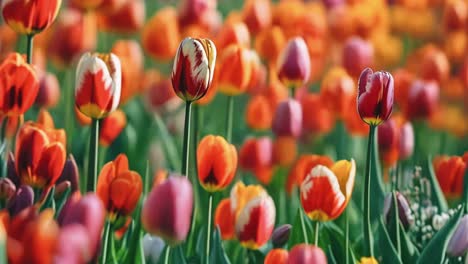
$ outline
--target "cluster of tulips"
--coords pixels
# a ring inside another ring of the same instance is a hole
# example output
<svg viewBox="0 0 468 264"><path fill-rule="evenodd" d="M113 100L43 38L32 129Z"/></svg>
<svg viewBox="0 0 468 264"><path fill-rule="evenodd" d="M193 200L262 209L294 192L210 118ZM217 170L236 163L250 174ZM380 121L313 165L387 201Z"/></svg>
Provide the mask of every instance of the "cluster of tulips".
<svg viewBox="0 0 468 264"><path fill-rule="evenodd" d="M164 1L119 0L0 0L1 14L0 33L0 263L262 263L269 264L344 263L468 263L468 2L464 0L357 0L289 1L251 0L244 1L182 0L175 7Z"/></svg>

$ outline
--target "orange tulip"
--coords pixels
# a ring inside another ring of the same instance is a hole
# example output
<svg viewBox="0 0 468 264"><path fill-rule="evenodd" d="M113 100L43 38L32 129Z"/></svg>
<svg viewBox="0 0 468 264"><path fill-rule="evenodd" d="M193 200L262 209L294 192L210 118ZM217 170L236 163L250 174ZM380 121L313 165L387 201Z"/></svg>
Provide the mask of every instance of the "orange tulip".
<svg viewBox="0 0 468 264"><path fill-rule="evenodd" d="M140 91L140 83L143 71L143 66L144 60L143 53L140 46L137 41L131 40L122 40L114 43L111 52L117 56L121 60L122 74L122 84L120 100L119 106L124 104Z"/></svg>
<svg viewBox="0 0 468 264"><path fill-rule="evenodd" d="M468 2L461 0L453 0L447 1L445 3L442 21L443 26L445 31L450 32L448 31L464 30L468 22Z"/></svg>
<svg viewBox="0 0 468 264"><path fill-rule="evenodd" d="M308 217L315 221L327 221L335 219L344 211L351 197L354 184L356 170L354 160L348 161L344 159L333 164L330 168L320 165L315 166L307 175L301 185L300 191L301 201L303 207Z"/></svg>
<svg viewBox="0 0 468 264"><path fill-rule="evenodd" d="M11 53L3 62L0 66L0 114L10 116L16 116L24 114L33 104L39 89L39 81L37 76L31 65L27 64L24 58L19 53Z"/></svg>
<svg viewBox="0 0 468 264"><path fill-rule="evenodd" d="M3 60L7 55L15 50L18 37L17 33L11 29L8 25L2 24L0 26L0 43L3 43L0 47L0 60Z"/></svg>
<svg viewBox="0 0 468 264"><path fill-rule="evenodd" d="M99 139L99 143L104 146L107 147L111 145L117 137L118 137L125 127L127 123L127 119L125 113L121 110L116 110L108 116L102 120L100 125L101 127L99 132L100 134Z"/></svg>
<svg viewBox="0 0 468 264"><path fill-rule="evenodd" d="M410 87L414 79L415 78L413 73L412 73L408 70L404 68L402 68L394 71L392 74L394 78L394 83L395 89L394 93L395 97L395 103L401 108L404 113L406 110L404 107L408 106L407 105L408 96Z"/></svg>
<svg viewBox="0 0 468 264"><path fill-rule="evenodd" d="M273 26L263 30L259 33L255 39L255 49L259 54L262 58L266 59L269 63L276 64L277 59L280 53L283 49L286 44L286 38L282 29L278 26Z"/></svg>
<svg viewBox="0 0 468 264"><path fill-rule="evenodd" d="M133 0L131 1L127 1L115 11L110 13L106 12L102 4L100 8L103 13L98 18L99 27L104 31L123 34L129 34L138 33L143 26L145 21L145 2L142 0Z"/></svg>
<svg viewBox="0 0 468 264"><path fill-rule="evenodd" d="M68 8L60 12L61 13L51 35L51 40L48 47L48 52L54 65L59 68L66 68L76 61L74 60L84 52L92 50L95 48L97 40L97 35L96 18L93 13L88 13L85 15L74 9Z"/></svg>
<svg viewBox="0 0 468 264"><path fill-rule="evenodd" d="M267 78L267 71L266 67L262 64L258 55L255 51L251 51L252 59L252 69L250 81L247 87L247 92L252 95L257 95L263 92L265 89Z"/></svg>
<svg viewBox="0 0 468 264"><path fill-rule="evenodd" d="M103 166L98 178L97 187L97 194L103 202L106 209L109 214L111 221L118 221L121 216L125 217L131 215L138 202L142 192L142 180L139 174L136 172L129 170L128 158L123 154L119 154L114 161L109 162Z"/></svg>
<svg viewBox="0 0 468 264"><path fill-rule="evenodd" d="M221 236L223 240L228 240L233 239L235 235L234 228L234 219L233 215L231 211L231 203L229 198L227 198L220 201L216 209L215 213L214 224L220 228Z"/></svg>
<svg viewBox="0 0 468 264"><path fill-rule="evenodd" d="M344 122L347 132L354 136L368 136L369 132L369 127L366 123L362 122L362 120L360 117L359 113L356 111L346 111ZM357 100L351 100L351 104L350 109L357 109Z"/></svg>
<svg viewBox="0 0 468 264"><path fill-rule="evenodd" d="M121 65L119 58L113 54L96 54L87 53L82 56L77 67L75 95L75 103L80 112L91 118L100 119L106 116L117 108L119 103L121 91L121 82L122 78Z"/></svg>
<svg viewBox="0 0 468 264"><path fill-rule="evenodd" d="M244 3L242 14L243 20L248 27L250 32L253 34L256 34L264 29L269 27L271 25L272 21L271 8L271 4L269 0L249 0Z"/></svg>
<svg viewBox="0 0 468 264"><path fill-rule="evenodd" d="M281 137L277 137L274 141L273 148L273 157L275 164L282 166L288 166L292 164L295 160L297 155L298 150L296 149L298 148L296 140L294 137L286 136L279 136Z"/></svg>
<svg viewBox="0 0 468 264"><path fill-rule="evenodd" d="M231 208L235 218L235 229L236 235L242 246L243 246L249 249L258 249L268 242L272 233L274 227L276 211L274 203L272 199L264 189L259 185L253 185L245 186L242 182L238 182L231 191L230 199L231 201Z"/></svg>
<svg viewBox="0 0 468 264"><path fill-rule="evenodd" d="M33 35L42 31L49 27L55 19L58 13L62 0L10 0L8 1L3 1L2 10L3 17L6 23L15 31L20 34Z"/></svg>
<svg viewBox="0 0 468 264"><path fill-rule="evenodd" d="M311 93L306 95L301 99L302 113L303 113L302 126L305 131L316 134L325 134L331 131L333 127L334 123L334 118L333 114L329 109L327 104L322 100L320 95ZM346 112L351 112L348 108ZM335 98L335 101L339 100ZM354 102L355 100L349 100Z"/></svg>
<svg viewBox="0 0 468 264"><path fill-rule="evenodd" d="M237 45L231 45L225 49L221 55L217 70L218 72L218 81L219 91L227 95L232 96L238 95L246 91L249 84L252 72L253 59L255 59L253 52L244 47Z"/></svg>
<svg viewBox="0 0 468 264"><path fill-rule="evenodd" d="M251 98L248 103L246 107L246 112L245 117L247 125L251 128L257 130L266 130L271 128L273 118L273 114L268 100L265 96L261 95L256 95Z"/></svg>
<svg viewBox="0 0 468 264"><path fill-rule="evenodd" d="M208 39L194 39L189 37L183 40L180 44L174 60L173 68L171 78L174 91L180 98L186 101L195 101L203 97L207 92L211 85L215 69L216 56L217 54L216 48L212 41Z"/></svg>
<svg viewBox="0 0 468 264"><path fill-rule="evenodd" d="M104 1L105 0L71 0L70 3L73 7L78 8L84 10L90 10L98 8Z"/></svg>
<svg viewBox="0 0 468 264"><path fill-rule="evenodd" d="M172 59L175 55L180 41L179 28L176 11L173 7L168 7L159 10L154 16L147 21L143 29L141 37L141 42L144 49L152 58L159 60L167 60Z"/></svg>
<svg viewBox="0 0 468 264"><path fill-rule="evenodd" d="M332 8L328 10L328 25L331 36L338 41L343 42L348 38L354 34L356 26L356 23L353 15L351 11L353 9L347 5L340 5Z"/></svg>
<svg viewBox="0 0 468 264"><path fill-rule="evenodd" d="M265 264L287 264L289 254L287 250L279 248L275 249L271 249L273 250L269 251L265 258L264 263Z"/></svg>
<svg viewBox="0 0 468 264"><path fill-rule="evenodd" d="M443 51L439 49L434 47L430 47L424 54L422 58L420 58L420 73L423 79L428 80L434 80L440 84L448 78L450 73L450 64L446 55Z"/></svg>
<svg viewBox="0 0 468 264"><path fill-rule="evenodd" d="M51 187L60 176L66 160L65 140L60 138L60 131L55 132L44 127L44 129L39 125L35 125L31 123L27 123L20 128L17 136L15 152L16 173L20 178L21 184L27 184L33 187L42 188L46 188Z"/></svg>
<svg viewBox="0 0 468 264"><path fill-rule="evenodd" d="M217 40L215 42L220 54L227 47L232 44L237 44L244 47L250 47L250 35L249 31L247 27L244 23L240 22L236 23L225 24L225 25L218 34Z"/></svg>
<svg viewBox="0 0 468 264"><path fill-rule="evenodd" d="M346 70L340 67L334 67L328 71L323 80L320 89L320 96L322 99L324 104L334 113L337 118L343 119L345 115L350 109L351 100L355 100L355 94L356 92L354 80L347 74Z"/></svg>
<svg viewBox="0 0 468 264"><path fill-rule="evenodd" d="M454 156L439 156L434 158L433 162L434 170L440 186L446 197L451 199L455 199L461 197L463 190L463 184L465 172L467 168L467 164L462 157Z"/></svg>
<svg viewBox="0 0 468 264"><path fill-rule="evenodd" d="M218 136L208 135L203 138L200 142L197 149L197 160L198 176L200 183L205 190L212 192L221 191L229 185L234 177L237 167L237 152L234 145L230 144L222 137Z"/></svg>
<svg viewBox="0 0 468 264"><path fill-rule="evenodd" d="M292 167L288 175L286 186L286 190L290 195L295 185L300 186L306 176L314 167L318 165L322 165L327 167L331 167L333 165L333 161L327 156L311 155L301 155Z"/></svg>

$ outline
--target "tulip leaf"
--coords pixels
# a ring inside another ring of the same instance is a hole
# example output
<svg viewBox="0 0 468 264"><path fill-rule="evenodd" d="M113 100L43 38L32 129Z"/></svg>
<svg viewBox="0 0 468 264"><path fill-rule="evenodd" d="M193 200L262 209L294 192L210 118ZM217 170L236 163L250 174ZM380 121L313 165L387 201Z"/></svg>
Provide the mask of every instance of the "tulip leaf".
<svg viewBox="0 0 468 264"><path fill-rule="evenodd" d="M351 246L346 249L345 246L345 237L343 232L334 222L328 222L322 225L325 232L321 232L321 236L320 240L323 241L322 237L324 238L328 238L329 242L327 243L334 260L338 263L345 263L345 250L348 250L349 257L350 263L354 263L355 257L353 250Z"/></svg>
<svg viewBox="0 0 468 264"><path fill-rule="evenodd" d="M378 242L380 249L381 255L382 253L383 262L381 263L395 264L402 263L394 246L393 245L384 223L382 216L379 220L378 225Z"/></svg>
<svg viewBox="0 0 468 264"><path fill-rule="evenodd" d="M417 248L413 243L406 233L404 228L400 221L400 228L399 228L401 244L401 256L403 263L407 264L416 263L417 260L420 254L420 253Z"/></svg>
<svg viewBox="0 0 468 264"><path fill-rule="evenodd" d="M430 156L428 156L426 163L425 170L423 175L427 175L427 177L430 183L431 187L431 198L432 204L436 205L438 207L439 211L447 211L448 207L447 202L441 189L435 174L434 170L431 159L432 160Z"/></svg>
<svg viewBox="0 0 468 264"><path fill-rule="evenodd" d="M384 186L382 179L382 174L379 156L379 153L377 141L377 133L375 133L375 137L373 138L374 142L373 157L371 157L371 168L370 195L373 199L370 199L370 211L371 223L377 222L381 214L381 209L384 202L385 197Z"/></svg>
<svg viewBox="0 0 468 264"><path fill-rule="evenodd" d="M44 202L41 207L41 211L48 208L53 208L51 209L55 210L55 203L54 199L55 187L54 185L48 192L46 197L45 198ZM39 198L38 196L37 198Z"/></svg>
<svg viewBox="0 0 468 264"><path fill-rule="evenodd" d="M293 224L290 237L288 241L288 248L292 248L294 245L304 243L306 242L304 238L304 236L302 228L301 218L301 216L304 223L306 231L306 235L308 236L309 240L310 243L311 241L311 234L313 234L313 230L309 220L305 215L301 214L302 207L299 207L295 218L294 224Z"/></svg>
<svg viewBox="0 0 468 264"><path fill-rule="evenodd" d="M184 255L183 249L181 245L171 248L172 253L171 255L171 259L170 263L186 264L187 263Z"/></svg>
<svg viewBox="0 0 468 264"><path fill-rule="evenodd" d="M397 199L396 194L397 193L393 192L392 193L391 200L392 198L391 206L389 214L389 219L387 224L388 228L388 232L391 240L393 244L394 245L399 257L401 258L401 240L399 228L400 226L398 203Z"/></svg>
<svg viewBox="0 0 468 264"><path fill-rule="evenodd" d="M69 185L67 188L61 196L57 199L56 204L55 216L57 217L60 213L68 198L71 191L71 187Z"/></svg>
<svg viewBox="0 0 468 264"><path fill-rule="evenodd" d="M180 155L178 154L176 145L169 133L166 126L161 118L158 114L154 114L154 118L157 127L159 138L165 153L165 157L166 157L169 163L169 167L173 170L178 170L181 166L181 164Z"/></svg>
<svg viewBox="0 0 468 264"><path fill-rule="evenodd" d="M210 263L229 264L230 264L229 258L228 258L226 254L222 243L220 230L217 226L214 233L213 231L212 242L210 252Z"/></svg>
<svg viewBox="0 0 468 264"><path fill-rule="evenodd" d="M465 169L464 180L464 185L463 198L462 202L466 203L465 204L465 211L468 211L468 169Z"/></svg>
<svg viewBox="0 0 468 264"><path fill-rule="evenodd" d="M432 238L422 252L419 258L417 263L443 263L448 244L452 234L454 231L464 211L464 207L458 210L458 211Z"/></svg>

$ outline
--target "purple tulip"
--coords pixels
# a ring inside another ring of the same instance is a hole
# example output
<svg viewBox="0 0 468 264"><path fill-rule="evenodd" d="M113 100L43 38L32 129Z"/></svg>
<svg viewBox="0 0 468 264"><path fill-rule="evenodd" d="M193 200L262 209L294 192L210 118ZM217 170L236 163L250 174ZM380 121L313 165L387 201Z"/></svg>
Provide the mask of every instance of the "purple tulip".
<svg viewBox="0 0 468 264"><path fill-rule="evenodd" d="M178 176L170 176L167 180L154 188L149 194L142 208L142 216L141 220L144 228L151 234L159 236L165 240L168 244L173 245L179 244L185 240L188 234L190 228L193 205L193 194L191 182L186 177Z"/></svg>
<svg viewBox="0 0 468 264"><path fill-rule="evenodd" d="M69 157L65 163L63 170L60 177L59 178L56 183L57 185L62 182L67 181L69 181L71 186L71 192L74 193L74 192L79 190L79 174L78 167L74 158L72 154L70 154Z"/></svg>
<svg viewBox="0 0 468 264"><path fill-rule="evenodd" d="M273 232L271 237L272 243L275 248L279 248L282 247L288 242L290 235L292 227L290 224L285 224L276 228Z"/></svg>
<svg viewBox="0 0 468 264"><path fill-rule="evenodd" d="M299 137L302 131L302 118L303 118L301 105L297 100L293 99L287 99L279 104L276 109L272 126L272 130L276 136L288 136Z"/></svg>
<svg viewBox="0 0 468 264"><path fill-rule="evenodd" d="M71 224L66 226L61 229L58 237L57 248L57 252L54 259L54 263L59 264L72 264L89 263L92 257L89 246L90 241L89 238L88 233L85 227L79 224Z"/></svg>
<svg viewBox="0 0 468 264"><path fill-rule="evenodd" d="M464 215L453 234L449 242L447 249L447 253L451 256L455 257L462 256L466 254L468 250L468 215Z"/></svg>
<svg viewBox="0 0 468 264"><path fill-rule="evenodd" d="M16 187L12 181L8 178L1 178L0 181L0 200L5 201L9 200L9 199L15 195L16 191Z"/></svg>
<svg viewBox="0 0 468 264"><path fill-rule="evenodd" d="M318 247L313 245L300 244L293 247L289 253L288 264L306 264L310 263L319 264L326 264L327 260L326 256L322 249Z"/></svg>
<svg viewBox="0 0 468 264"><path fill-rule="evenodd" d="M373 63L374 50L372 44L365 40L358 37L352 37L345 42L343 50L342 64L343 66L349 74L357 78L363 70L367 67L372 67Z"/></svg>
<svg viewBox="0 0 468 264"><path fill-rule="evenodd" d="M17 191L15 195L8 201L7 207L9 211L12 216L16 215L24 209L29 207L33 205L34 201L34 192L32 188L30 186L26 185L22 185Z"/></svg>
<svg viewBox="0 0 468 264"><path fill-rule="evenodd" d="M414 217L408 202L405 196L398 192L396 192L396 195L398 207L398 211L399 219L401 222L404 228L407 229L414 224ZM393 197L391 193L385 197L384 204L384 218L387 223L390 221L390 217L393 217L393 212L394 208Z"/></svg>

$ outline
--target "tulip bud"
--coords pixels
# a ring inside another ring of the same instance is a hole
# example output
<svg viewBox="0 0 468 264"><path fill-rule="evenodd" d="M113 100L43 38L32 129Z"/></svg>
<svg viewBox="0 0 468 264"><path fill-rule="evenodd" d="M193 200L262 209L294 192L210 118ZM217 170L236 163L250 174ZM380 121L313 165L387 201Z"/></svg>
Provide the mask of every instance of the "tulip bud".
<svg viewBox="0 0 468 264"><path fill-rule="evenodd" d="M250 82L253 68L257 57L256 53L243 46L236 44L234 44L227 47L221 55L219 66L217 69L217 80L219 91L229 96L233 96L238 95L246 91Z"/></svg>
<svg viewBox="0 0 468 264"><path fill-rule="evenodd" d="M58 264L77 263L90 263L92 256L89 247L90 240L87 231L85 227L79 224L71 224L63 227L60 231L57 241L57 252L54 259L54 263Z"/></svg>
<svg viewBox="0 0 468 264"><path fill-rule="evenodd" d="M417 80L413 82L410 88L408 96L407 108L407 117L412 120L415 119L427 119L431 117L434 113L436 109L439 99L439 87L436 82L432 81L427 82L422 80Z"/></svg>
<svg viewBox="0 0 468 264"><path fill-rule="evenodd" d="M217 207L215 211L215 215L214 220L215 226L219 227L221 234L222 239L225 240L233 239L235 234L234 229L235 221L233 213L231 209L231 201L229 198L225 198L219 202Z"/></svg>
<svg viewBox="0 0 468 264"><path fill-rule="evenodd" d="M57 184L58 184L62 182L67 181L70 183L71 193L73 193L79 190L79 170L73 155L71 153L65 163L65 164L61 174L58 180L57 179Z"/></svg>
<svg viewBox="0 0 468 264"><path fill-rule="evenodd" d="M273 159L275 164L281 166L288 166L292 164L295 160L298 152L297 148L297 142L295 138L288 136L279 136L274 140L273 151Z"/></svg>
<svg viewBox="0 0 468 264"><path fill-rule="evenodd" d="M216 48L212 41L208 39L200 39L186 38L181 43L175 56L172 74L171 76L173 88L176 94L182 99L186 101L196 101L206 94L212 82L215 67L216 55Z"/></svg>
<svg viewBox="0 0 468 264"><path fill-rule="evenodd" d="M272 124L273 115L268 98L262 95L258 95L251 97L247 105L246 114L245 119L248 126L253 129L258 130L265 130L270 128Z"/></svg>
<svg viewBox="0 0 468 264"><path fill-rule="evenodd" d="M149 234L145 234L143 237L143 250L145 258L145 259L150 260L150 263L158 263L165 246L165 242L161 238L157 236L153 236Z"/></svg>
<svg viewBox="0 0 468 264"><path fill-rule="evenodd" d="M52 24L56 17L60 8L62 0L38 0L34 1L26 0L16 0L14 1L6 1L2 4L0 3L4 20L13 30L20 34L32 35L41 32L47 28Z"/></svg>
<svg viewBox="0 0 468 264"><path fill-rule="evenodd" d="M328 106L329 109L333 111L334 114L340 118L344 118L345 115L349 110L351 106L351 100L355 100L355 85L354 81L351 76L347 74L346 70L340 67L335 67L328 71L324 78L320 88L320 94L324 104ZM316 108L315 104L309 107ZM316 112L314 115L318 115Z"/></svg>
<svg viewBox="0 0 468 264"><path fill-rule="evenodd" d="M435 81L439 84L447 80L450 74L450 64L446 55L443 51L436 48L432 49L428 49L420 62L421 64L420 73L422 78L426 80L431 80Z"/></svg>
<svg viewBox="0 0 468 264"><path fill-rule="evenodd" d="M249 0L245 2L244 7L242 12L243 20L246 24L248 26L249 30L252 34L256 34L267 28L271 25L272 21L272 16L271 5L270 1L266 0Z"/></svg>
<svg viewBox="0 0 468 264"><path fill-rule="evenodd" d="M373 56L374 51L371 43L357 37L351 37L344 45L343 52L342 65L350 75L356 77L367 67L371 67L373 63Z"/></svg>
<svg viewBox="0 0 468 264"><path fill-rule="evenodd" d="M297 88L303 85L308 82L310 76L311 68L311 64L308 49L306 44L304 40L300 37L296 37L288 42L286 46L283 50L278 58L277 67L278 76L280 81L289 88Z"/></svg>
<svg viewBox="0 0 468 264"><path fill-rule="evenodd" d="M393 110L394 88L393 78L391 74L387 72L373 72L370 68L366 68L360 75L358 85L358 111L361 118L364 122L370 125L378 125L389 118Z"/></svg>
<svg viewBox="0 0 468 264"><path fill-rule="evenodd" d="M111 145L124 129L127 123L127 119L125 113L121 110L116 110L108 115L108 116L101 121L100 125L101 127L99 131L99 141L100 145L107 147Z"/></svg>
<svg viewBox="0 0 468 264"><path fill-rule="evenodd" d="M464 256L468 251L468 215L464 215L462 219L460 221L451 238L447 247L447 254L448 254L453 257L457 257Z"/></svg>
<svg viewBox="0 0 468 264"><path fill-rule="evenodd" d="M250 35L249 31L247 27L244 23L240 22L238 23L234 23L225 25L218 34L218 37L216 42L217 48L220 52L227 47L232 44L237 44L241 46L248 47L250 46Z"/></svg>
<svg viewBox="0 0 468 264"><path fill-rule="evenodd" d="M399 155L399 159L401 160L405 160L410 157L413 153L414 147L414 132L412 124L409 122L405 122L401 128L400 129L400 134Z"/></svg>
<svg viewBox="0 0 468 264"><path fill-rule="evenodd" d="M10 179L6 178L1 178L0 181L0 200L3 201L8 201L16 192L16 187L12 181Z"/></svg>
<svg viewBox="0 0 468 264"><path fill-rule="evenodd" d="M171 176L166 181L159 185L154 187L148 196L143 206L141 219L143 226L149 233L160 236L170 245L175 245L179 244L185 240L188 234L190 228L193 205L193 194L191 182L186 177L180 176Z"/></svg>
<svg viewBox="0 0 468 264"><path fill-rule="evenodd" d="M285 264L287 263L289 254L287 250L278 248L277 248L269 251L265 258L264 263L265 264Z"/></svg>
<svg viewBox="0 0 468 264"><path fill-rule="evenodd" d="M322 249L318 247L313 245L300 244L293 247L289 253L288 264L303 264L307 263L322 264L326 264L327 260L326 256Z"/></svg>
<svg viewBox="0 0 468 264"><path fill-rule="evenodd" d="M32 188L30 186L26 185L22 185L16 192L16 193L8 202L7 206L8 210L12 216L16 215L24 209L29 207L33 205L34 201L34 192Z"/></svg>
<svg viewBox="0 0 468 264"><path fill-rule="evenodd" d="M272 243L275 248L279 248L282 247L288 242L290 235L292 227L290 224L285 224L278 227L273 231L271 239Z"/></svg>
<svg viewBox="0 0 468 264"><path fill-rule="evenodd" d="M279 104L276 109L273 121L272 128L273 133L277 136L286 136L299 137L302 131L302 109L301 105L297 100L293 99L287 99Z"/></svg>
<svg viewBox="0 0 468 264"><path fill-rule="evenodd" d="M77 66L75 96L75 103L80 112L89 117L97 119L101 119L117 108L120 100L122 75L120 60L113 54L85 53L81 58Z"/></svg>
<svg viewBox="0 0 468 264"><path fill-rule="evenodd" d="M276 63L278 57L282 50L286 44L286 38L284 33L280 26L272 26L271 28L267 28L260 32L255 39L255 49L259 54L262 57L272 63Z"/></svg>
<svg viewBox="0 0 468 264"><path fill-rule="evenodd" d="M39 90L35 102L39 107L43 107L48 108L56 106L60 98L60 87L56 75L49 73L44 73L40 81Z"/></svg>
<svg viewBox="0 0 468 264"><path fill-rule="evenodd" d="M406 197L399 192L396 192L396 194L398 209L399 220L400 220L404 228L407 230L413 225L415 220L412 212ZM394 203L393 196L390 192L385 198L383 211L386 224L390 222L393 216L394 208Z"/></svg>

